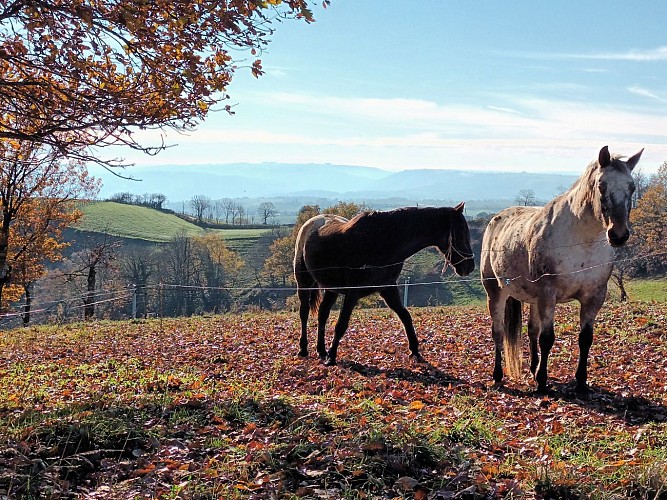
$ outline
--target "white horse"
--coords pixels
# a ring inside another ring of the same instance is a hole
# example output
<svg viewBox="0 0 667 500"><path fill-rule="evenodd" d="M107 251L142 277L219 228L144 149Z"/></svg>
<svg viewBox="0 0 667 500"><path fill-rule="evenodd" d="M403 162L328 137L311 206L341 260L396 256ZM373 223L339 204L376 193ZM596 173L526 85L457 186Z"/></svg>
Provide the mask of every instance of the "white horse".
<svg viewBox="0 0 667 500"><path fill-rule="evenodd" d="M549 353L554 343L554 313L556 304L577 300L580 304L579 358L576 373L576 388L578 392L587 392L587 361L593 338L594 321L605 300L614 257L614 248L625 244L630 234L628 224L632 195L635 189L631 172L640 159L643 149L625 161L622 156L610 154L606 145L601 149L597 160L590 163L583 174L568 191L541 207L509 207L492 218L483 236L480 266L482 281L487 293L489 311L492 318L492 332L495 348L494 382L499 385L503 379L502 358L504 352L508 375L517 377L521 368L521 319L523 301L530 304L528 331L530 343L530 369L536 380L538 392L547 392L547 366Z"/></svg>

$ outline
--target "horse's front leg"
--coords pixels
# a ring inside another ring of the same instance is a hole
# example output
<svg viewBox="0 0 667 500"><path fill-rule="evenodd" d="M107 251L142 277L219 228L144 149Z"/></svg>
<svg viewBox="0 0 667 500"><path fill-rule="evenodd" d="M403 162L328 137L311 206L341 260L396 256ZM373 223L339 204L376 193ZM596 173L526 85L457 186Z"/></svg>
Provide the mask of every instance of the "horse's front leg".
<svg viewBox="0 0 667 500"><path fill-rule="evenodd" d="M323 360L327 358L327 353L325 343L325 336L326 326L330 313L331 309L335 303L338 296L338 294L332 291L326 290L323 297L322 301L319 306L318 313L317 351L319 357Z"/></svg>
<svg viewBox="0 0 667 500"><path fill-rule="evenodd" d="M554 323L555 303L555 297L550 297L546 299L540 297L536 306L540 326L539 341L540 354L538 367L535 375L535 379L537 383L537 393L543 393L548 392L547 380L548 376L547 369L549 355L555 341Z"/></svg>
<svg viewBox="0 0 667 500"><path fill-rule="evenodd" d="M540 332L540 324L539 320L538 309L535 304L531 304L529 310L529 316L527 328L529 337L530 361L530 370L534 377L535 376L539 361L539 350L538 343Z"/></svg>
<svg viewBox="0 0 667 500"><path fill-rule="evenodd" d="M580 330L578 342L579 344L579 355L578 364L576 372L576 391L582 393L586 393L590 391L587 383L587 366L589 353L593 340L593 328L595 319L604 302L606 295L606 285L597 292L596 296L580 301L581 306L580 313Z"/></svg>
<svg viewBox="0 0 667 500"><path fill-rule="evenodd" d="M419 352L419 344L410 313L403 305L401 301L400 295L396 286L392 286L381 291L380 294L386 303L397 315L403 324L406 335L408 339L409 349L411 353L411 358L415 361L420 363L425 362L420 353Z"/></svg>
<svg viewBox="0 0 667 500"><path fill-rule="evenodd" d="M348 327L352 311L357 303L359 298L358 296L349 293L344 295L344 301L337 321L334 330L334 337L325 362L325 365L332 366L336 364L337 351L340 341L344 335Z"/></svg>

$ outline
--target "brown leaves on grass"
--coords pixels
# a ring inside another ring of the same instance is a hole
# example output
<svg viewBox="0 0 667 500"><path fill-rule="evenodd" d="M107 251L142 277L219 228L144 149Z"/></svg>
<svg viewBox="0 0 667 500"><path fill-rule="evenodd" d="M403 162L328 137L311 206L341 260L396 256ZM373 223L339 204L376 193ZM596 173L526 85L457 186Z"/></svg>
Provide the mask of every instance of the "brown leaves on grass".
<svg viewBox="0 0 667 500"><path fill-rule="evenodd" d="M653 304L611 305L601 313L590 360L591 396L581 400L570 386L577 357L576 309L567 306L558 310L557 339L549 369L554 391L547 396L536 396L529 378L508 381L502 390L491 389L492 347L488 317L481 308L414 309L413 315L427 365L410 364L402 324L386 310L357 311L339 350L339 366L326 368L314 357L298 359L298 319L295 313L263 313L129 323L101 323L85 327L42 328L7 332L2 341L0 363L2 438L0 494L50 497L80 495L95 498L153 497L158 498L279 498L290 495L311 498L517 498L586 496L597 489L625 496L654 496L666 482L667 373L664 306Z"/></svg>

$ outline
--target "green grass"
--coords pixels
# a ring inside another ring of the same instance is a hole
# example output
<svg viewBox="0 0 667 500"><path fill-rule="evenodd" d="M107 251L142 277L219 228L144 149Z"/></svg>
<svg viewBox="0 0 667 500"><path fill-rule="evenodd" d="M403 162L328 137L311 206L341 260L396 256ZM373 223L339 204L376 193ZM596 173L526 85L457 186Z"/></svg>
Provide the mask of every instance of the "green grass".
<svg viewBox="0 0 667 500"><path fill-rule="evenodd" d="M107 233L114 236L139 239L156 242L166 242L183 233L189 236L196 236L204 234L204 230L195 225L183 220L176 216L145 207L108 202L84 204L81 208L84 214L84 218L74 227L79 230L85 231Z"/></svg>
<svg viewBox="0 0 667 500"><path fill-rule="evenodd" d="M627 292L631 300L636 301L646 301L667 302L667 277L657 277L659 278L647 279L632 279L627 284Z"/></svg>
<svg viewBox="0 0 667 500"><path fill-rule="evenodd" d="M145 207L109 202L95 202L80 206L85 216L74 228L83 231L106 233L118 237L137 239L160 243L168 242L178 235L184 234L189 237L202 235L207 231L174 215ZM221 233L231 249L239 252L252 246L260 236L270 229L227 229L214 231Z"/></svg>

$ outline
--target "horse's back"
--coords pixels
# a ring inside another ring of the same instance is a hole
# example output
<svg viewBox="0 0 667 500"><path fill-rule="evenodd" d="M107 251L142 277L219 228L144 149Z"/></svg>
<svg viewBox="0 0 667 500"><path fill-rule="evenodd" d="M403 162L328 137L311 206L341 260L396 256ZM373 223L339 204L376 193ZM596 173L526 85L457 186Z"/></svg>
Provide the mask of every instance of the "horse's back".
<svg viewBox="0 0 667 500"><path fill-rule="evenodd" d="M483 278L490 278L498 275L493 269L499 267L505 268L508 264L515 263L520 254L527 251L527 247L529 240L529 231L533 224L532 220L541 209L537 207L516 206L504 209L493 217L488 224L484 232L482 241L481 270Z"/></svg>
<svg viewBox="0 0 667 500"><path fill-rule="evenodd" d="M307 220L300 229L297 235L295 246L295 251L294 262L295 270L298 265L298 261L302 260L307 243L313 234L317 234L320 229L329 224L343 224L349 221L348 220L340 216L332 214L319 214Z"/></svg>

